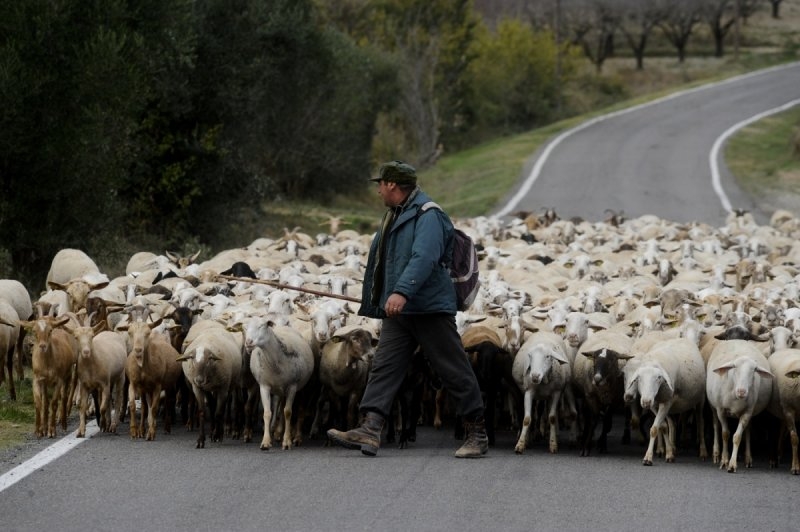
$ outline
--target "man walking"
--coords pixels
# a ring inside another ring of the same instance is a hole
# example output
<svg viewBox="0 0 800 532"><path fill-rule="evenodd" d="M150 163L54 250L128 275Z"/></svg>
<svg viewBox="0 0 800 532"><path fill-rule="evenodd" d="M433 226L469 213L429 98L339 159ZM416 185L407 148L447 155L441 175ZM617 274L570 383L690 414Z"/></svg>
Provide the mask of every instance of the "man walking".
<svg viewBox="0 0 800 532"><path fill-rule="evenodd" d="M359 315L382 319L381 333L367 384L360 406L363 421L359 427L345 432L332 429L326 432L332 441L348 448L361 450L364 455L375 456L380 445L381 432L415 350L420 346L456 404L456 412L464 421L466 439L454 455L460 458L478 458L488 452L488 440L485 429L483 401L477 380L467 358L455 325L456 297L447 267L452 255L454 229L451 220L441 209L434 208L421 212L420 207L432 199L417 186L415 168L401 161L393 161L382 165L378 176L370 179L378 184L378 193L388 209L372 242L367 263Z"/></svg>

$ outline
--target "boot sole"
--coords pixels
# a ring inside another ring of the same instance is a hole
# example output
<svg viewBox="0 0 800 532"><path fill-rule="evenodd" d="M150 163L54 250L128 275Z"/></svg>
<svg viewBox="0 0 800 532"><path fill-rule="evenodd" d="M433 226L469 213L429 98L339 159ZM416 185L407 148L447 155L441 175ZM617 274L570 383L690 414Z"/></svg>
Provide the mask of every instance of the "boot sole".
<svg viewBox="0 0 800 532"><path fill-rule="evenodd" d="M378 448L374 446L366 444L362 444L348 441L340 438L334 435L328 434L328 437L335 443L345 448L355 450L360 449L362 453L367 456L376 456Z"/></svg>

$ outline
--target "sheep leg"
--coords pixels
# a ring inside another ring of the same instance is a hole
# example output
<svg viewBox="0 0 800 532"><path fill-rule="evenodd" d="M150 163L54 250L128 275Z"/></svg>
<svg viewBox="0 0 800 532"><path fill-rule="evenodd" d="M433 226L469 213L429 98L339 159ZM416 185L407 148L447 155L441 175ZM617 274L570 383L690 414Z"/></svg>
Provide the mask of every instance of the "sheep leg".
<svg viewBox="0 0 800 532"><path fill-rule="evenodd" d="M54 395L54 398L59 407L59 420L63 431L67 431L67 418L71 409L71 405L68 400L68 392L66 383L61 382ZM54 426L53 438L56 435ZM58 402L60 397L60 405Z"/></svg>
<svg viewBox="0 0 800 532"><path fill-rule="evenodd" d="M752 463L753 463L751 451L751 440L750 435L751 433L749 424L745 430L745 441L746 445L745 456L745 468L752 468Z"/></svg>
<svg viewBox="0 0 800 532"><path fill-rule="evenodd" d="M572 442L577 442L578 438L578 418L576 402L573 390L570 384L568 383L565 388L562 396L567 408L567 415L565 419L569 424L570 428L569 433Z"/></svg>
<svg viewBox="0 0 800 532"><path fill-rule="evenodd" d="M114 402L113 409L114 407L111 424L108 431L112 433L117 433L117 428L121 420L123 408L123 399L124 377L123 373L112 386L113 402Z"/></svg>
<svg viewBox="0 0 800 532"><path fill-rule="evenodd" d="M796 475L800 474L800 460L798 457L798 444L800 441L796 428L795 419L795 415L793 410L784 409L783 416L784 414L784 424L789 432L792 454L791 474Z"/></svg>
<svg viewBox="0 0 800 532"><path fill-rule="evenodd" d="M720 441L719 443L721 429L719 419L716 410L714 410L712 417L713 436L712 457L712 463L715 464L719 463L720 459Z"/></svg>
<svg viewBox="0 0 800 532"><path fill-rule="evenodd" d="M161 392L161 385L156 385L153 390L148 401L148 427L146 439L148 441L153 441L156 436L156 419Z"/></svg>
<svg viewBox="0 0 800 532"><path fill-rule="evenodd" d="M222 441L224 432L224 424L225 412L228 406L228 395L223 392L225 391L220 391L218 396L216 398L216 403L213 411L211 439L214 442Z"/></svg>
<svg viewBox="0 0 800 532"><path fill-rule="evenodd" d="M349 394L347 409L347 430L351 430L357 426L359 397L356 393ZM403 425L409 425L406 420L407 415L403 417Z"/></svg>
<svg viewBox="0 0 800 532"><path fill-rule="evenodd" d="M197 440L196 441L196 449L204 448L206 439L205 430L205 425L206 403L204 392L195 386L192 385L196 406L196 411L198 422L199 431Z"/></svg>
<svg viewBox="0 0 800 532"><path fill-rule="evenodd" d="M77 364L72 366L69 378L69 384L67 387L67 382L63 383L64 388L62 392L64 403L62 407L62 427L66 432L67 424L67 418L71 412L78 386L78 379Z"/></svg>
<svg viewBox="0 0 800 532"><path fill-rule="evenodd" d="M291 421L293 404L297 391L297 385L291 385L288 389L285 397L283 410L284 424L284 430L282 448L285 450L291 449L292 445L292 429Z"/></svg>
<svg viewBox="0 0 800 532"><path fill-rule="evenodd" d="M130 421L129 432L131 439L135 439L141 436L139 432L139 428L137 426L136 398L135 390L133 384L129 384L128 400L128 404Z"/></svg>
<svg viewBox="0 0 800 532"><path fill-rule="evenodd" d="M677 428L675 423L669 415L666 416L667 426L667 436L665 440L666 448L665 461L668 463L675 463L676 443L676 436Z"/></svg>
<svg viewBox="0 0 800 532"><path fill-rule="evenodd" d="M701 401L699 405L695 408L696 416L697 428L699 439L699 458L704 461L708 459L708 454L705 436L704 419L704 401Z"/></svg>
<svg viewBox="0 0 800 532"><path fill-rule="evenodd" d="M259 386L263 410L263 422L264 428L262 441L260 447L261 450L268 450L272 447L271 428L272 415L271 400L271 391L269 385L260 384Z"/></svg>
<svg viewBox="0 0 800 532"><path fill-rule="evenodd" d="M751 415L749 412L745 412L740 416L738 425L733 437L733 447L732 445L730 460L728 464L728 472L733 473L737 472L737 457L739 448L743 434L748 427Z"/></svg>
<svg viewBox="0 0 800 532"><path fill-rule="evenodd" d="M24 329L21 328L14 351L15 355L14 359L14 363L17 380L21 383L24 379L24 372L23 361L24 351L23 347L25 338L25 334ZM15 400L15 396L11 398Z"/></svg>
<svg viewBox="0 0 800 532"><path fill-rule="evenodd" d="M35 411L35 430L37 438L44 436L44 423L46 422L45 401L45 397L43 391L42 379L35 377L33 381L33 392Z"/></svg>
<svg viewBox="0 0 800 532"><path fill-rule="evenodd" d="M652 424L650 430L650 437L648 447L642 462L646 466L652 466L653 464L654 448L660 432L660 428L667 416L669 406L665 403L660 403L656 415L655 419Z"/></svg>
<svg viewBox="0 0 800 532"><path fill-rule="evenodd" d="M515 448L515 453L522 454L526 447L529 430L532 420L533 392L530 390L526 390L524 396L524 416L519 438Z"/></svg>
<svg viewBox="0 0 800 532"><path fill-rule="evenodd" d="M557 391L553 395L550 401L550 407L548 416L548 420L550 429L549 434L549 450L551 454L556 454L558 450L557 434L558 430L558 418L557 414L558 408L558 404L560 399L561 393Z"/></svg>
<svg viewBox="0 0 800 532"><path fill-rule="evenodd" d="M86 415L88 407L88 396L89 392L85 385L81 384L79 387L79 399L80 403L79 410L79 428L76 437L81 438L85 437L86 423Z"/></svg>
<svg viewBox="0 0 800 532"><path fill-rule="evenodd" d="M109 411L110 407L110 390L108 386L106 386L101 390L100 397L100 420L101 428L103 432L108 432L110 427L110 421L109 419L110 415Z"/></svg>
<svg viewBox="0 0 800 532"><path fill-rule="evenodd" d="M309 434L309 437L314 438L319 434L320 429L320 425L322 421L322 414L326 400L327 402L327 390L325 386L321 384L320 388L320 392L316 402L316 407L314 416Z"/></svg>
<svg viewBox="0 0 800 532"><path fill-rule="evenodd" d="M13 369L15 346L11 345L7 353L7 358L5 366L5 370L7 370L8 376L8 381L9 393L11 400L16 401L16 392L13 373ZM4 371L0 371L0 384L2 384L5 375Z"/></svg>
<svg viewBox="0 0 800 532"><path fill-rule="evenodd" d="M53 394L48 397L48 431L47 436L54 439L57 434L56 430L58 410L60 406L66 406L59 404L59 400L63 392L63 387L56 386L53 390Z"/></svg>
<svg viewBox="0 0 800 532"><path fill-rule="evenodd" d="M253 435L254 416L256 409L256 405L255 401L257 400L258 396L254 389L248 387L247 391L247 395L244 406L244 423L245 421L243 436L244 443L251 443Z"/></svg>
<svg viewBox="0 0 800 532"><path fill-rule="evenodd" d="M271 435L273 440L281 439L284 431L284 417L277 414L284 409L284 397L276 395L272 402L274 407L272 414L273 415L272 422L273 425L271 429L272 433Z"/></svg>

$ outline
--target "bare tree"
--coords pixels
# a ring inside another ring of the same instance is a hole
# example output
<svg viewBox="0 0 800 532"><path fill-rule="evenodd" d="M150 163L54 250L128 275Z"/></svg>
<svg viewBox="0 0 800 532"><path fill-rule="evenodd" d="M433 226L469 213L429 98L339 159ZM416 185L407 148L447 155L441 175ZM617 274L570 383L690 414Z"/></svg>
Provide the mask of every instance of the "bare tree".
<svg viewBox="0 0 800 532"><path fill-rule="evenodd" d="M780 18L780 6L782 2L782 0L769 0L771 7L772 18L776 19Z"/></svg>
<svg viewBox="0 0 800 532"><path fill-rule="evenodd" d="M643 70L645 48L652 32L663 19L665 10L663 1L654 0L621 0L622 14L619 29L625 38L635 57L637 70Z"/></svg>
<svg viewBox="0 0 800 532"><path fill-rule="evenodd" d="M703 19L707 24L714 40L715 48L714 57L723 57L724 53L724 41L726 36L737 21L736 5L735 4L736 0L702 0L700 3L701 15Z"/></svg>
<svg viewBox="0 0 800 532"><path fill-rule="evenodd" d="M696 0L672 0L670 3L670 9L666 11L663 18L659 24L659 26L667 39L677 50L679 62L684 62L686 55L686 47L695 27L700 21L700 14L699 7Z"/></svg>
<svg viewBox="0 0 800 532"><path fill-rule="evenodd" d="M595 66L598 73L602 71L604 61L613 54L613 40L614 34L620 22L621 12L619 3L613 0L571 0L562 2L562 19L565 29L572 43L581 46L586 56Z"/></svg>

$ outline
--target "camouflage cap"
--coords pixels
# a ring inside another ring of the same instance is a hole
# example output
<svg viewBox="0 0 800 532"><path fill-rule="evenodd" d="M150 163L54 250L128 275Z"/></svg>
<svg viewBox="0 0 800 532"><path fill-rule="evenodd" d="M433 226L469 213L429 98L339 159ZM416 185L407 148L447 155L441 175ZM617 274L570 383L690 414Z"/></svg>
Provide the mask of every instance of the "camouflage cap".
<svg viewBox="0 0 800 532"><path fill-rule="evenodd" d="M402 161L395 160L390 162L382 164L378 176L370 178L370 181L378 182L383 181L394 182L400 185L416 185L417 179L414 167Z"/></svg>

